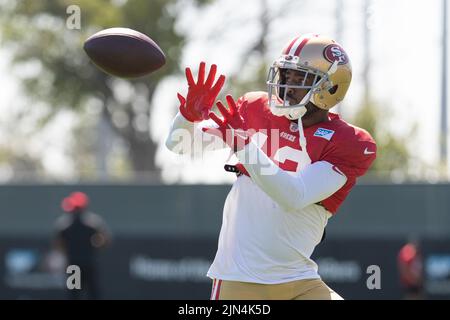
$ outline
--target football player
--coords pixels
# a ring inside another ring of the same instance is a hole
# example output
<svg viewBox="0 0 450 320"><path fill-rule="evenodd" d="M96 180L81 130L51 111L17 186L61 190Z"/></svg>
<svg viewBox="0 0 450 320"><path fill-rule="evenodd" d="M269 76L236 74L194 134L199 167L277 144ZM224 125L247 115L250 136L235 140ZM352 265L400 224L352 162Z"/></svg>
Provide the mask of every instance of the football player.
<svg viewBox="0 0 450 320"><path fill-rule="evenodd" d="M343 299L321 280L316 263L311 258L315 246L321 242L328 219L334 215L355 184L357 178L364 175L376 157L376 143L367 131L349 124L329 110L343 100L351 81L352 71L349 57L341 46L330 38L320 35L307 34L295 38L287 44L281 55L271 66L267 79L268 92L249 92L235 101L229 94L226 98L227 107L220 101L216 103L222 117L210 111L225 79L222 74L214 85L217 67L213 65L205 81L205 63L200 64L198 78L196 83L190 69L185 69L189 89L186 99L179 94L180 110L173 122L166 144L169 149L178 153L188 153L192 148L180 147L177 131L183 130L191 134L190 144L200 141L205 147L208 135L229 146L239 160L235 166L224 166L230 171L236 172L238 177L226 199L217 253L208 273L213 283L211 299Z"/></svg>

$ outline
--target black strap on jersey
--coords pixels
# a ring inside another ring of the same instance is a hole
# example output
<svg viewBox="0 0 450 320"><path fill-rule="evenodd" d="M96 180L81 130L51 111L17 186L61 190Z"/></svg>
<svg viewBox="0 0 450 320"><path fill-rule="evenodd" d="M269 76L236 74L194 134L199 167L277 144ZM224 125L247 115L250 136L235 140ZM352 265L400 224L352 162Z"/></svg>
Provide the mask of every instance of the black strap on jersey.
<svg viewBox="0 0 450 320"><path fill-rule="evenodd" d="M235 165L230 165L226 164L224 167L225 171L235 173L238 178L240 176L244 174L238 169L239 168Z"/></svg>
<svg viewBox="0 0 450 320"><path fill-rule="evenodd" d="M229 172L238 173L240 172L238 168L236 167L238 166L225 164L224 168L225 170L225 171Z"/></svg>

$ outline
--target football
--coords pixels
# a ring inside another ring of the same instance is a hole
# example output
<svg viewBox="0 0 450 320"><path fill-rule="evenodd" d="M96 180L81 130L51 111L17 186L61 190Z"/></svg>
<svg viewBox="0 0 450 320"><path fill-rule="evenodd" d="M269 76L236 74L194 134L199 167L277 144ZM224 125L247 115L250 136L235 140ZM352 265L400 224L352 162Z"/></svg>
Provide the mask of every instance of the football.
<svg viewBox="0 0 450 320"><path fill-rule="evenodd" d="M86 40L84 44L84 50L94 64L103 71L111 75L122 78L136 78L148 75L162 67L166 61L165 54L157 44L148 36L138 31L127 28L109 28L101 31L93 35Z"/></svg>

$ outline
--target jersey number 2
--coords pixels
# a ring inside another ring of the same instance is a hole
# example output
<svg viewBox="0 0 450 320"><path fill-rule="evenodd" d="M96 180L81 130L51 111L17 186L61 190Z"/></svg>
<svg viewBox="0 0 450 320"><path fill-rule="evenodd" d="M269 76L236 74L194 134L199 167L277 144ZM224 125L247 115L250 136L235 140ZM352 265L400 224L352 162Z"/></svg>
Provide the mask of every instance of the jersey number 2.
<svg viewBox="0 0 450 320"><path fill-rule="evenodd" d="M285 146L278 149L275 153L272 159L280 163L280 167L285 170L297 172L305 165L311 164L311 160L309 156L306 151L295 149L290 146ZM268 137L265 133L257 132L252 138L260 149L264 150L264 146L267 141Z"/></svg>

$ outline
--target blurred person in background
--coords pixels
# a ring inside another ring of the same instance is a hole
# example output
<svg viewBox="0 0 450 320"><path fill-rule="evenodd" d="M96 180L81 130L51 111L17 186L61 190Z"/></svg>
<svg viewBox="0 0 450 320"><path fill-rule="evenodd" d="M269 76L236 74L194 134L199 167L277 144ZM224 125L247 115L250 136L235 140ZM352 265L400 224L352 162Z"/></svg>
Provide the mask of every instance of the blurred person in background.
<svg viewBox="0 0 450 320"><path fill-rule="evenodd" d="M237 173L237 178L225 202L217 253L207 275L212 279L211 299L299 299L337 300L342 298L322 281L316 264L310 257L323 237L328 220L336 213L359 177L365 174L376 157L376 143L367 131L349 124L329 110L343 100L353 76L350 61L343 47L330 38L313 33L291 39L270 69L267 80L268 92L249 92L235 101L230 95L226 97L228 108L219 101L216 105L223 118L210 111L226 79L222 74L214 85L217 66L212 64L209 75L205 78L205 62L200 63L197 82L195 82L190 68L185 69L189 89L186 97L179 94L180 107L166 141L167 148L178 154L194 154L199 146L204 150L229 147L240 162L235 165L226 165L225 170Z"/></svg>
<svg viewBox="0 0 450 320"><path fill-rule="evenodd" d="M64 199L61 205L64 213L56 222L56 236L54 241L55 249L63 253L66 259L67 266L74 265L78 266L81 271L81 290L76 289L70 290L70 298L75 300L82 299L90 299L94 300L100 298L99 287L98 263L97 259L99 249L103 248L110 244L111 240L111 235L105 222L100 216L92 212L88 211L89 199L85 193L81 192L74 192Z"/></svg>
<svg viewBox="0 0 450 320"><path fill-rule="evenodd" d="M425 298L424 289L423 259L418 240L410 240L400 250L397 257L397 264L399 272L400 280L401 285L404 291L404 300L421 300Z"/></svg>

